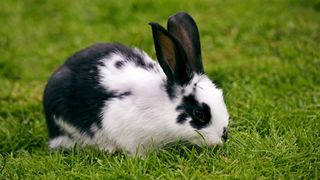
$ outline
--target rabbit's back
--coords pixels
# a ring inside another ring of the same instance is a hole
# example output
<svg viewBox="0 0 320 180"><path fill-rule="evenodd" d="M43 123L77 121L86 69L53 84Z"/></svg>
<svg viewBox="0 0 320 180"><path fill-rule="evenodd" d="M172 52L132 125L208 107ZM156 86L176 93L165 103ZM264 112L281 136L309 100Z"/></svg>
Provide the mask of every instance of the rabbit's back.
<svg viewBox="0 0 320 180"><path fill-rule="evenodd" d="M137 49L129 48L120 44L109 44L97 44L76 53L67 60L51 77L46 87L44 94L44 106L49 132L50 139L56 139L62 137L71 138L68 140L63 139L63 141L71 141L78 140L86 144L95 143L92 139L102 127L102 123L103 111L106 110L106 104L112 105L120 102L121 105L129 103L123 103L127 97L132 96L130 102L134 99L139 102L139 96L146 96L150 92L150 97L155 95L161 89L160 85L162 81L165 81L165 77L159 65L143 52ZM128 107L123 107L124 112ZM153 90L149 88L155 88L158 90ZM101 134L98 136L106 136ZM55 148L53 144L51 148Z"/></svg>

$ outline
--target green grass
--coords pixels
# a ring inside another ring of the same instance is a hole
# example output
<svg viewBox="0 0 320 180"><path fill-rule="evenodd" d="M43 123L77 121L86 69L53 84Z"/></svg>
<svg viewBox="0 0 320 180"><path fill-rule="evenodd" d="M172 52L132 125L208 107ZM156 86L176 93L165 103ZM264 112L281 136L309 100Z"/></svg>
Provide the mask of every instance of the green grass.
<svg viewBox="0 0 320 180"><path fill-rule="evenodd" d="M85 179L89 178L100 179L174 179L250 178L315 179L320 178L320 2L316 0L264 0L258 1L207 0L187 1L183 2L176 0L156 1L144 0L133 2L123 0L111 1L98 0L93 2L84 0L76 1L57 0L48 2L43 0L15 1L8 0L1 3L0 12L0 169L0 176L6 179L30 179L39 178L58 179L76 178ZM54 70L72 53L95 42L116 41L143 49L155 58L153 42L148 22L157 21L164 24L168 16L180 10L186 10L195 17L200 30L206 73L224 89L228 108L231 115L231 120L229 130L232 136L228 142L222 147L198 149L178 145L147 155L146 159L133 158L121 153L110 155L89 149L83 150L49 152L47 146L47 135L42 106L42 92L47 79Z"/></svg>

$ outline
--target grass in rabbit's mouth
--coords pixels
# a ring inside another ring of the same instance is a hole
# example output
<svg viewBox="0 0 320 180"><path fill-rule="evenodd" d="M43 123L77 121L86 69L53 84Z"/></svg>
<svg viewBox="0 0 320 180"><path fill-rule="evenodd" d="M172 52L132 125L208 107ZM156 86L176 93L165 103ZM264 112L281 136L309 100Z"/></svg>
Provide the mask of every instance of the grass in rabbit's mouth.
<svg viewBox="0 0 320 180"><path fill-rule="evenodd" d="M247 0L241 3L232 0L222 1L188 1L182 2L177 0L153 1L146 0L131 2L122 0L112 1L56 1L2 1L0 10L0 154L0 176L6 179L75 179L99 178L110 179L181 179L246 178L317 179L320 173L320 47L320 19L319 2L315 0L305 1L282 0L260 1ZM229 125L230 138L224 146L211 148L207 147L199 149L195 146L180 145L162 149L158 152L148 154L145 159L128 157L122 153L110 155L89 149L81 150L49 152L47 148L47 134L41 102L43 88L50 74L72 53L95 42L108 41L115 41L139 47L154 57L153 43L150 27L146 24L151 21L157 21L164 24L167 16L181 10L188 11L196 20L201 34L202 52L206 72L224 91L226 101L232 120Z"/></svg>

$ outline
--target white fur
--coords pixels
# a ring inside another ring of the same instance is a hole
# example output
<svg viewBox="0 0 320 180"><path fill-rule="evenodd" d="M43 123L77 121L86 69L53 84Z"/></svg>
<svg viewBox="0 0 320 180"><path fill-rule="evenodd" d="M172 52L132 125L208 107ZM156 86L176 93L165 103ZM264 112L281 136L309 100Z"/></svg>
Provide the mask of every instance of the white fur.
<svg viewBox="0 0 320 180"><path fill-rule="evenodd" d="M69 137L65 135L63 136L59 136L55 138L50 140L49 144L49 148L54 149L61 147L63 147L67 149L73 148L76 144L81 147L83 147L87 145L98 147L100 150L105 151L112 153L116 151L117 147L113 142L113 141L107 138L107 134L104 134L102 130L101 132L98 127L94 124L90 127L90 130L93 130L94 134L92 138L85 134L86 133L81 133L80 130L69 124L61 118L56 118L58 117L54 116L54 120L57 125L69 134L72 138L72 139Z"/></svg>
<svg viewBox="0 0 320 180"><path fill-rule="evenodd" d="M205 139L204 143L201 136L187 122L183 124L177 124L176 119L179 114L175 109L181 101L182 95L173 101L168 96L163 86L163 81L167 78L162 70L158 72L148 71L142 68L135 67L134 64L129 63L119 70L112 65L119 59L124 59L120 53L116 53L101 60L106 64L100 67L101 85L107 89L121 91L130 90L133 95L123 99L115 99L106 103L103 112L102 130L107 134L109 138L114 140L120 148L135 154L138 147L142 145L143 148L156 147L163 144L181 139L193 141L198 144L206 143L211 145L221 143L221 138L223 131L223 127L227 127L228 115L223 99L221 90L217 89L206 76L195 76L189 86L184 88L186 94L190 94L194 83L198 84L197 92L196 96L200 101L208 103L211 107L214 121L210 126L199 131ZM155 63L155 62L145 54L145 61ZM158 69L162 68L157 64Z"/></svg>
<svg viewBox="0 0 320 180"><path fill-rule="evenodd" d="M113 65L118 59L124 59L119 52L119 54L114 54L101 60L106 64L100 67L101 83L102 86L109 90L124 91L128 90L133 94L123 99L116 99L106 102L103 112L102 130L107 134L109 138L115 140L120 148L135 154L138 147L141 153L143 148L148 148L152 146L156 147L163 142L173 141L177 139L180 133L175 131L181 131L174 119L170 121L166 120L179 115L175 110L178 102L171 102L162 84L166 77L162 71L147 71L143 68L135 67L134 63L130 62L126 63L121 69L117 69ZM155 63L155 64L159 70L160 66L152 60L145 54L145 62ZM174 131L167 131L171 129Z"/></svg>
<svg viewBox="0 0 320 180"><path fill-rule="evenodd" d="M223 98L223 94L221 90L216 88L214 84L205 76L200 76L198 81L197 83L196 98L200 103L204 102L208 104L210 106L212 118L212 120L211 118L212 124L206 128L203 129L199 131L203 136L207 145L222 144L221 136L223 135L223 128L228 126L229 115Z"/></svg>
<svg viewBox="0 0 320 180"><path fill-rule="evenodd" d="M51 149L55 149L61 147L68 148L66 149L72 148L75 144L75 142L67 136L57 136L59 137L55 137L55 138L50 140L49 143L49 148Z"/></svg>
<svg viewBox="0 0 320 180"><path fill-rule="evenodd" d="M120 69L114 66L115 62L126 59L120 52L116 52L100 60L104 65L98 67L100 78L100 85L109 91L116 91L121 93L130 91L130 95L121 99L116 98L106 101L102 111L102 129L93 124L90 128L94 133L92 139L58 117L55 117L55 123L70 134L81 146L86 145L92 145L97 146L102 150L106 150L110 152L120 149L127 151L132 154L144 154L146 150L164 145L164 144L179 140L186 140L199 145L206 144L210 145L222 143L221 138L223 132L223 128L227 126L228 122L228 114L223 99L221 90L217 89L205 75L195 75L190 84L186 87L177 87L178 91L184 89L184 94L181 94L172 101L168 96L163 85L167 78L159 65L143 52L135 51L142 53L146 62L155 64L156 69L149 71L137 66L132 62L128 60ZM191 94L195 83L197 83L196 91L195 95L198 101L207 103L211 108L212 122L209 126L197 131L189 124L190 118L182 124L177 123L176 119L181 112L177 112L176 107L181 103L183 95ZM50 140L50 147L58 147L60 145L66 147L70 147L74 144L71 140L68 144L68 137L60 137Z"/></svg>

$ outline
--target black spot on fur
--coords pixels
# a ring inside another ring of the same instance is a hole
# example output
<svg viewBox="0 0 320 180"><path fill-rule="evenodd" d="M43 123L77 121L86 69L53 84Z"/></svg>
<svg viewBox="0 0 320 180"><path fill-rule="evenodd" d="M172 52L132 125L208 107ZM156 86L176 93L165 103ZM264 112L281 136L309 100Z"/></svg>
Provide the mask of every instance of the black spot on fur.
<svg viewBox="0 0 320 180"><path fill-rule="evenodd" d="M147 63L144 59L144 57L140 57L139 59L138 55L135 59L131 59L129 60L133 61L136 66L149 71L152 70L158 72L157 68L156 67L155 63Z"/></svg>
<svg viewBox="0 0 320 180"><path fill-rule="evenodd" d="M180 114L179 115L177 118L177 122L181 124L185 122L189 116L187 113L184 112Z"/></svg>
<svg viewBox="0 0 320 180"><path fill-rule="evenodd" d="M193 119L190 121L190 125L198 130L208 126L211 121L211 116L210 107L205 103L200 103L196 100L194 95L190 94L192 95L185 96L182 101L182 102L177 108L177 110L181 112L177 118L177 122L179 123L183 123L186 119L187 115ZM197 116L200 112L201 116ZM198 113L193 113L196 112Z"/></svg>
<svg viewBox="0 0 320 180"><path fill-rule="evenodd" d="M197 83L195 83L193 87L193 93L195 93L197 85Z"/></svg>
<svg viewBox="0 0 320 180"><path fill-rule="evenodd" d="M164 80L163 79L163 83L162 85L166 92L167 92L168 96L171 100L175 98L176 98L175 85L172 81Z"/></svg>
<svg viewBox="0 0 320 180"><path fill-rule="evenodd" d="M147 68L150 69L157 69L155 67L155 63L147 63Z"/></svg>
<svg viewBox="0 0 320 180"><path fill-rule="evenodd" d="M136 49L129 48L125 46L118 46L117 48L119 53L120 52L123 56L124 54L124 62L122 63L129 62L133 62L137 68L138 67L144 69L148 71L153 71L157 72L159 71L155 63L150 63L145 61L145 57L143 53Z"/></svg>
<svg viewBox="0 0 320 180"><path fill-rule="evenodd" d="M99 61L98 60L97 65L105 67L105 65L103 61Z"/></svg>
<svg viewBox="0 0 320 180"><path fill-rule="evenodd" d="M227 141L228 137L228 132L226 127L223 128L223 133L222 138L224 141L225 143Z"/></svg>
<svg viewBox="0 0 320 180"><path fill-rule="evenodd" d="M123 67L124 63L122 61L118 61L116 62L115 63L115 67L119 69Z"/></svg>
<svg viewBox="0 0 320 180"><path fill-rule="evenodd" d="M141 67L142 68L147 69L147 65L145 61L144 61L142 57L138 57L134 58L134 61L133 61L137 67Z"/></svg>
<svg viewBox="0 0 320 180"><path fill-rule="evenodd" d="M122 93L121 93L117 96L121 99L122 99L127 96L128 96L133 94L129 91L126 92Z"/></svg>
<svg viewBox="0 0 320 180"><path fill-rule="evenodd" d="M80 51L69 58L53 75L50 79L46 87L44 94L44 108L46 116L50 139L66 133L55 124L53 117L61 118L69 124L75 127L89 136L94 136L94 133L90 130L91 124L96 124L98 128L101 128L101 110L106 101L116 98L121 99L131 94L131 92L118 92L107 90L99 85L98 67L105 65L99 60L111 53L116 51L127 53L134 56L128 48L119 44L96 44L88 48Z"/></svg>

